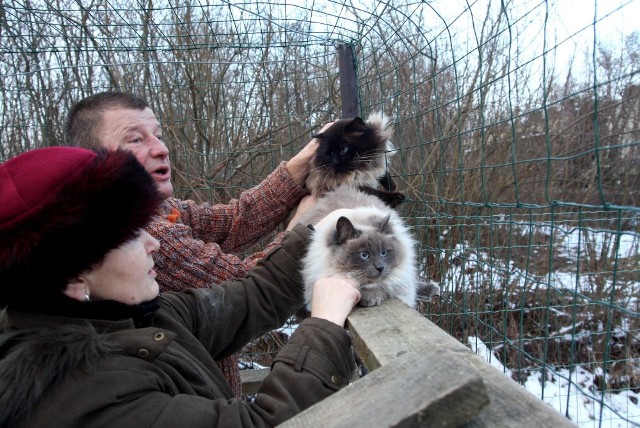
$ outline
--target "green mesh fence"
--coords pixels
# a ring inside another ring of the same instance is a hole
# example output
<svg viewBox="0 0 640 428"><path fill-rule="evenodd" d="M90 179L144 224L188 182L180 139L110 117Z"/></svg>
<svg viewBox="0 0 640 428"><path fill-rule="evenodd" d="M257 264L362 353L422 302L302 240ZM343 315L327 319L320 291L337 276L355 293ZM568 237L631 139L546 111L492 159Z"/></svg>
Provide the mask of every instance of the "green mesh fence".
<svg viewBox="0 0 640 428"><path fill-rule="evenodd" d="M177 6L154 2L95 1L87 2L58 0L0 2L0 160L35 147L59 144L64 118L71 103L97 91L116 88L134 92L147 99L162 122L171 152L178 197L223 202L260 181L278 164L301 148L321 125L340 116L342 107L337 50L339 44L353 47L361 115L380 110L393 117L397 153L389 163L409 201L400 207L418 239L422 278L440 283L442 298L417 307L426 316L581 426L637 426L640 420L639 226L640 216L640 78L639 1L380 1L219 1L211 5L189 0ZM273 352L287 337L276 333L248 348L244 361L263 361L260 352Z"/></svg>

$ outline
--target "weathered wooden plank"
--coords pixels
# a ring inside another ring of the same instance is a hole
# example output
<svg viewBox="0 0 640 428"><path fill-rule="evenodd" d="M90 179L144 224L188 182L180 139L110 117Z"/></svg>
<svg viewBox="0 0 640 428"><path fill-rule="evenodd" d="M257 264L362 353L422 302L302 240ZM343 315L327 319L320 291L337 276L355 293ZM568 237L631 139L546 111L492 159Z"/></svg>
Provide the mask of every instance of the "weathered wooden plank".
<svg viewBox="0 0 640 428"><path fill-rule="evenodd" d="M486 385L491 402L467 425L471 427L489 426L494 427L556 427L573 426L569 420L489 364L440 328L408 306L396 299L391 299L374 308L356 308L348 318L348 327L351 332L357 350L370 369L388 365L400 355L410 352L414 352L430 360L435 356L442 359L459 358L464 366L472 366L477 370Z"/></svg>
<svg viewBox="0 0 640 428"><path fill-rule="evenodd" d="M357 80L353 48L350 44L342 44L337 46L339 67L340 85L340 90L342 102L342 118L351 118L359 116L359 99L356 78Z"/></svg>
<svg viewBox="0 0 640 428"><path fill-rule="evenodd" d="M428 347L444 356L447 353L468 353L469 349L436 326L431 323L434 328L429 328L429 321L414 310L396 299L391 299L376 307L366 308L356 308L348 318L347 327L352 334L355 349L371 371L392 361L399 355L412 350L421 350Z"/></svg>
<svg viewBox="0 0 640 428"><path fill-rule="evenodd" d="M270 370L271 369L266 368L262 369L249 369L240 371L240 376L242 384L242 392L246 395L253 394L257 393L258 390L265 377L269 374Z"/></svg>
<svg viewBox="0 0 640 428"><path fill-rule="evenodd" d="M472 419L489 401L485 386L477 371L456 357L442 358L434 354L426 356L413 352L409 352L396 358L384 366L370 373L333 395L279 426L288 428L299 427L403 427L424 426L435 427L454 427L461 426Z"/></svg>

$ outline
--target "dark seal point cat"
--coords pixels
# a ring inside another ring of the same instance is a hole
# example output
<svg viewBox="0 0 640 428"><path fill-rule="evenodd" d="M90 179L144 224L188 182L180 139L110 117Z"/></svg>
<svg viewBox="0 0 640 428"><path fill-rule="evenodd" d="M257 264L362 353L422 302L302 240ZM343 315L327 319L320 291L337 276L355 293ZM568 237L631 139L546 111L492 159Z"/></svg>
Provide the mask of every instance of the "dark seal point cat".
<svg viewBox="0 0 640 428"><path fill-rule="evenodd" d="M389 119L380 113L373 113L364 122L360 117L339 120L323 132L313 136L319 139L320 145L313 160L309 176L306 183L312 194L319 197L341 185L346 184L356 187L365 192L376 196L391 207L395 207L404 201L404 195L396 190L396 186L387 169L387 158L394 154L395 148L390 140L392 132L388 125Z"/></svg>

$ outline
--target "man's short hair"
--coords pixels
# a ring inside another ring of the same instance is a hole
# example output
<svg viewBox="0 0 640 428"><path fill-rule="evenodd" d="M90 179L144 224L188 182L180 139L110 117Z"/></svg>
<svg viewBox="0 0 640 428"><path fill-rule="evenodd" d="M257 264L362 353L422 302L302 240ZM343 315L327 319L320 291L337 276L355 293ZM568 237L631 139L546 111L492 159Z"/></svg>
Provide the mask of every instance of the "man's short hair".
<svg viewBox="0 0 640 428"><path fill-rule="evenodd" d="M73 105L68 113L64 131L66 144L72 146L82 147L95 150L101 147L97 132L102 120L102 115L105 111L116 108L122 108L134 110L143 110L149 107L148 103L141 98L130 93L115 91L105 91L84 98Z"/></svg>

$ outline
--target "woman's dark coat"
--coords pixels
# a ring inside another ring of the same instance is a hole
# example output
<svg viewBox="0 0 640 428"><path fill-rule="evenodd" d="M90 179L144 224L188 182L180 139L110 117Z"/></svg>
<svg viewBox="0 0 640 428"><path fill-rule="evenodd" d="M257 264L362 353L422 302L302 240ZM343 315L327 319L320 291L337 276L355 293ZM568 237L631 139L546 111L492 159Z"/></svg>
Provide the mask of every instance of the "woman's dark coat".
<svg viewBox="0 0 640 428"><path fill-rule="evenodd" d="M282 422L346 385L354 367L349 338L344 329L326 320L311 318L304 320L278 355L254 402L246 404L235 398L213 360L235 352L252 339L283 324L301 304L300 254L304 252L309 231L299 225L285 240L251 271L246 279L210 288L162 294L160 308L145 326L136 327L131 319L116 321L92 320L31 314L7 310L0 318L0 426L49 427L152 427L273 426Z"/></svg>

